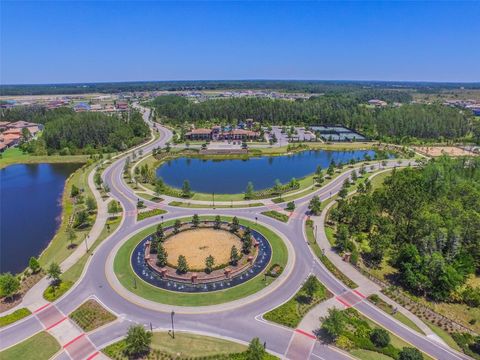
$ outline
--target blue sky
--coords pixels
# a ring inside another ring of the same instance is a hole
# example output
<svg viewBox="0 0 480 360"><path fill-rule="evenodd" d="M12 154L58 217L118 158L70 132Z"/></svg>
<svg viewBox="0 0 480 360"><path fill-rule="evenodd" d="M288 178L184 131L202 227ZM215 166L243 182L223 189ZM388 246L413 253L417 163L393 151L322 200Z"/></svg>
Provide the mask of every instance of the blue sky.
<svg viewBox="0 0 480 360"><path fill-rule="evenodd" d="M129 2L97 1L76 2L68 1L46 2L1 1L0 75L2 84L155 80L220 79L301 79L356 80L447 81L480 81L480 2L219 2Z"/></svg>

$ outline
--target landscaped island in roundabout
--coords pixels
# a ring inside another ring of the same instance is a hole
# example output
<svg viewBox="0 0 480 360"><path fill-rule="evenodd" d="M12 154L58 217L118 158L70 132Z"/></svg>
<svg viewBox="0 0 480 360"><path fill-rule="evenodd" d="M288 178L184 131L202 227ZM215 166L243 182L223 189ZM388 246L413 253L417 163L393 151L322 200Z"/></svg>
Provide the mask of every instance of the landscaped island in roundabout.
<svg viewBox="0 0 480 360"><path fill-rule="evenodd" d="M119 249L114 260L114 271L121 284L134 294L159 303L183 306L198 306L211 305L231 301L245 297L263 289L279 277L287 264L287 248L280 236L263 225L242 219L214 216L194 217L167 221L147 228L126 241Z"/></svg>

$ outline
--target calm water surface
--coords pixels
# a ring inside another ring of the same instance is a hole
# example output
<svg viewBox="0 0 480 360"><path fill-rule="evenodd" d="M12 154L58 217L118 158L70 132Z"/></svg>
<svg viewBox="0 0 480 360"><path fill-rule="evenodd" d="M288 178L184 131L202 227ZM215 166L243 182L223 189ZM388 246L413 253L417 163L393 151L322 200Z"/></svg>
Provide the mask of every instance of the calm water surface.
<svg viewBox="0 0 480 360"><path fill-rule="evenodd" d="M327 168L331 161L347 163L352 159L361 160L367 154L373 158L376 152L372 150L357 150L355 151L307 151L287 156L251 158L247 160L209 160L186 158L179 158L167 162L157 169L157 176L161 177L170 186L181 188L184 180L189 179L192 191L207 193L221 193L230 194L244 192L249 181L253 183L255 190L259 190L272 187L277 178L283 183L287 182L294 177L298 179L313 173L319 164L322 168Z"/></svg>
<svg viewBox="0 0 480 360"><path fill-rule="evenodd" d="M45 249L59 225L61 218L61 199L65 183L67 177L81 165L75 164L21 164L9 166L0 170L0 272L8 271L15 273L23 271L28 265L28 261L31 256L37 256Z"/></svg>

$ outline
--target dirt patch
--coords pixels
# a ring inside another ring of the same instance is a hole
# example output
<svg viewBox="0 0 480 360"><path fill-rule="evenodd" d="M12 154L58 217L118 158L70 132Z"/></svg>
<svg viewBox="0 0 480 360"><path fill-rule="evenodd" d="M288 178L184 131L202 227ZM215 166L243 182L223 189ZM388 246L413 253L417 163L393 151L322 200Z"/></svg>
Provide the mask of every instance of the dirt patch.
<svg viewBox="0 0 480 360"><path fill-rule="evenodd" d="M452 156L456 157L461 156L471 156L476 154L465 150L458 147L450 146L435 146L433 147L416 147L415 149L419 152L425 155L434 157L438 157L444 155Z"/></svg>
<svg viewBox="0 0 480 360"><path fill-rule="evenodd" d="M165 249L168 254L168 263L176 266L179 255L184 255L190 268L201 269L205 267L205 259L211 254L215 259L215 265L225 264L229 262L231 249L234 244L240 253L242 246L241 241L239 237L225 230L205 229L195 229L181 232L167 239L164 244Z"/></svg>

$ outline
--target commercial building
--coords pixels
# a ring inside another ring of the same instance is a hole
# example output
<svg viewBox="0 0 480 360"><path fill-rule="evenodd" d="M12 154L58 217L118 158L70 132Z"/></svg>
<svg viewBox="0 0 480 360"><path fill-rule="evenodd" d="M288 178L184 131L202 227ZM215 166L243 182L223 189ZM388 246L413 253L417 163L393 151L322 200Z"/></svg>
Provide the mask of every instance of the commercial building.
<svg viewBox="0 0 480 360"><path fill-rule="evenodd" d="M201 128L195 129L185 134L185 138L189 140L221 141L226 140L252 140L257 139L260 135L260 133L254 131L242 129L233 129L229 130L223 129L219 126L216 126L211 129Z"/></svg>

